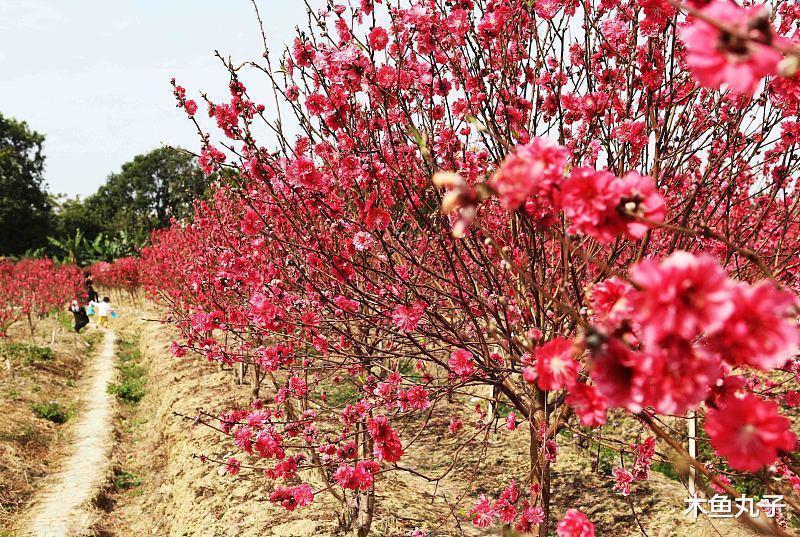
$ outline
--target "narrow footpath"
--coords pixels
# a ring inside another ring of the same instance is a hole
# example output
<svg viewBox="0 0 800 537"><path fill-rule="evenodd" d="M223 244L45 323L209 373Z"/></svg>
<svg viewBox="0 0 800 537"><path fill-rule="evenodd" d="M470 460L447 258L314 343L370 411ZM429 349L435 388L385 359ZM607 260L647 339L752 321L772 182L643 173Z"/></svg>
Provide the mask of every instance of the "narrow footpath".
<svg viewBox="0 0 800 537"><path fill-rule="evenodd" d="M113 427L114 403L113 396L107 393L107 387L114 377L115 347L116 335L113 330L107 330L105 335L101 352L93 359L93 363L87 372L86 389L82 397L82 404L75 423L61 452L63 456L63 466L52 477L38 496L28 518L22 528L22 535L40 537L62 537L85 529L89 518L82 509L98 490L105 480L113 439L112 435Z"/></svg>

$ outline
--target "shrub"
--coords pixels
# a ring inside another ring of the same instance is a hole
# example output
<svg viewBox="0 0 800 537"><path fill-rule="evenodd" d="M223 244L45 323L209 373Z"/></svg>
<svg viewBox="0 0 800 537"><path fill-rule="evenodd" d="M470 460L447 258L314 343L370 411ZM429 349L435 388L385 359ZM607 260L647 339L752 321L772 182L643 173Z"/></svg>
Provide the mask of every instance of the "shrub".
<svg viewBox="0 0 800 537"><path fill-rule="evenodd" d="M119 356L120 364L118 368L120 373L120 379L118 383L110 383L107 389L108 393L114 394L120 399L127 403L133 404L137 403L144 397L145 393L146 371L138 364L141 354L131 341L124 340L120 340L119 347Z"/></svg>
<svg viewBox="0 0 800 537"><path fill-rule="evenodd" d="M26 365L32 365L42 361L51 361L54 357L54 353L52 349L48 347L44 347L25 343L12 342L6 344L5 348L12 359L21 360Z"/></svg>
<svg viewBox="0 0 800 537"><path fill-rule="evenodd" d="M142 479L137 475L127 471L119 469L115 469L114 474L113 482L116 488L123 490L139 487L142 483Z"/></svg>
<svg viewBox="0 0 800 537"><path fill-rule="evenodd" d="M55 401L47 401L49 402L37 403L33 403L31 406L35 415L41 418L46 419L54 423L61 424L65 423L73 416L73 412Z"/></svg>
<svg viewBox="0 0 800 537"><path fill-rule="evenodd" d="M118 383L110 383L107 389L109 394L114 394L125 402L134 404L139 402L145 395L143 379L134 379L128 378Z"/></svg>

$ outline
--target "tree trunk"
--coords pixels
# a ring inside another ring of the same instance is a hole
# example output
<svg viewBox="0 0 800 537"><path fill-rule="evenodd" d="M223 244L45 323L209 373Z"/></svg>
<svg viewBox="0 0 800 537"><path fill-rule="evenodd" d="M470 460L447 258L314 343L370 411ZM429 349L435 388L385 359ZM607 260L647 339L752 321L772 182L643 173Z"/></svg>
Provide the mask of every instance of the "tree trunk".
<svg viewBox="0 0 800 537"><path fill-rule="evenodd" d="M373 519L375 501L374 486L369 489L370 490L357 492L354 499L355 503L352 513L353 533L353 537L368 537ZM362 421L358 426L357 438L361 436L360 446L361 452L361 456L364 460L368 460L371 456L374 448L372 440L367 431L366 422Z"/></svg>
<svg viewBox="0 0 800 537"><path fill-rule="evenodd" d="M259 399L260 391L261 378L259 374L259 365L253 365L253 378L251 388L251 396L254 401Z"/></svg>
<svg viewBox="0 0 800 537"><path fill-rule="evenodd" d="M551 485L551 470L550 463L545 455L546 441L540 431L540 427L547 423L547 415L540 404L539 409L533 412L532 420L529 424L530 436L529 448L530 470L529 480L531 484L537 484L540 488L539 499L538 503L543 512L543 520L538 529L538 537L547 537L550 529Z"/></svg>
<svg viewBox="0 0 800 537"><path fill-rule="evenodd" d="M541 491L541 500L540 505L543 511L544 519L542 523L539 527L539 537L548 537L550 522L550 512L551 494L550 490L551 482L551 471L549 462L545 461L540 481Z"/></svg>
<svg viewBox="0 0 800 537"><path fill-rule="evenodd" d="M367 491L359 492L355 499L356 503L354 510L354 522L353 533L354 537L367 537L369 534L373 517L375 499L374 492L374 488L371 488Z"/></svg>

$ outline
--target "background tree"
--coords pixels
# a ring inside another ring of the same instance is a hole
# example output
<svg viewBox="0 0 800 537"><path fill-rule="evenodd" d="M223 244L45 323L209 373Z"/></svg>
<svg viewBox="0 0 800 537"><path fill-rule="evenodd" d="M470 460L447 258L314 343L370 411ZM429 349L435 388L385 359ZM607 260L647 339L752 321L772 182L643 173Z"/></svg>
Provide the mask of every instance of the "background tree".
<svg viewBox="0 0 800 537"><path fill-rule="evenodd" d="M61 239L69 237L74 237L79 230L83 236L95 237L104 231L107 231L104 223L95 210L94 212L85 199L77 198L63 198L59 199L55 210L55 216L52 230L53 236Z"/></svg>
<svg viewBox="0 0 800 537"><path fill-rule="evenodd" d="M90 217L88 222L99 222L101 230L107 233L126 232L133 241L142 242L148 240L151 230L167 226L172 218L181 218L191 213L193 201L204 193L208 182L191 155L178 149L163 147L135 157L132 161L122 165L121 171L110 175L104 185L83 203ZM78 212L70 206L68 214L78 216Z"/></svg>
<svg viewBox="0 0 800 537"><path fill-rule="evenodd" d="M43 175L45 157L42 152L44 136L29 129L28 124L0 115L0 228L3 232L0 236L0 254L17 255L44 244L50 226L52 207L44 188Z"/></svg>

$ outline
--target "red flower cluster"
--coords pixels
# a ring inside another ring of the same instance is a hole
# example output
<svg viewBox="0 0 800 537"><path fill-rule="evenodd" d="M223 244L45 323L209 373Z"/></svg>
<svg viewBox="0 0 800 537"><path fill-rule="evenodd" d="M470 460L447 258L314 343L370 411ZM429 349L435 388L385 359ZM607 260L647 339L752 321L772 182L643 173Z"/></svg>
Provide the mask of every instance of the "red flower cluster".
<svg viewBox="0 0 800 537"><path fill-rule="evenodd" d="M84 278L82 273L77 267L68 265L58 265L48 259L26 259L16 262L0 259L0 338L6 337L10 327L19 320L26 319L32 332L37 320L55 310L61 309L73 299L86 300L83 284Z"/></svg>
<svg viewBox="0 0 800 537"><path fill-rule="evenodd" d="M141 283L140 279L138 259L131 257L116 259L113 263L99 262L93 264L90 269L94 282L100 286L109 288L122 289L130 292L134 292L140 287Z"/></svg>

